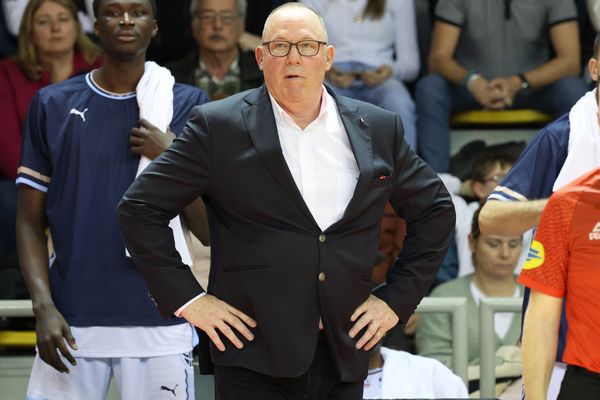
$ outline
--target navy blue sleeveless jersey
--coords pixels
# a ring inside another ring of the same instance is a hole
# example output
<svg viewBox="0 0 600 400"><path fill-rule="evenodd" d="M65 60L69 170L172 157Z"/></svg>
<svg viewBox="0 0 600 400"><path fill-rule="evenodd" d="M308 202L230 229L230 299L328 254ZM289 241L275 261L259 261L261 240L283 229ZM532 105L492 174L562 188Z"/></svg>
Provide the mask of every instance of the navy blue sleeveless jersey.
<svg viewBox="0 0 600 400"><path fill-rule="evenodd" d="M553 187L567 156L570 131L569 114L567 113L548 125L538 132L513 166L501 183L489 197L491 199L510 201L517 201L543 199L550 197L553 191ZM557 355L556 360L561 361L565 349L568 327L565 310L565 301L563 307L559 332ZM530 293L530 289L526 288L524 297L523 310L523 317L527 307Z"/></svg>
<svg viewBox="0 0 600 400"><path fill-rule="evenodd" d="M42 89L31 102L23 135L21 159L17 182L47 193L46 213L55 248L55 258L50 267L50 283L54 302L71 326L161 326L186 322L180 318L162 319L148 294L148 288L133 262L125 255L125 246L117 226L116 207L126 190L134 180L140 157L132 152L129 140L132 128L139 125L139 110L135 94L117 95L102 90L92 80L89 73ZM177 134L181 133L193 107L209 100L201 90L187 85L174 84L173 117L169 128Z"/></svg>

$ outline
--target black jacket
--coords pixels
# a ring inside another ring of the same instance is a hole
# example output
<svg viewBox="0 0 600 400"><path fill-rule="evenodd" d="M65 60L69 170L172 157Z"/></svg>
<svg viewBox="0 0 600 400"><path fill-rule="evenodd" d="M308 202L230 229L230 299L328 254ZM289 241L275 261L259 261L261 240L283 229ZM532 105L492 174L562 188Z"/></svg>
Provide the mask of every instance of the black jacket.
<svg viewBox="0 0 600 400"><path fill-rule="evenodd" d="M402 125L397 115L369 104L333 94L360 171L354 194L342 219L322 232L304 202L282 154L270 99L265 86L195 107L182 135L137 178L125 195L119 207L119 222L127 246L146 280L163 316L167 317L203 290L175 250L168 222L196 197L202 195L208 211L212 248L208 291L246 313L257 321L254 342L245 342L242 351L230 344L223 353L211 346L212 361L217 365L239 366L273 376L296 377L308 370L316 347L319 317L323 322L328 343L343 381L355 382L365 379L370 352L355 349L356 340L349 337L351 313L371 294L371 274L375 259L384 207L388 200L407 224L407 234L402 251L386 276L387 285L374 292L396 312L402 324L406 322L432 283L446 252L455 217L451 199L443 184L430 167L414 154L404 140Z"/></svg>

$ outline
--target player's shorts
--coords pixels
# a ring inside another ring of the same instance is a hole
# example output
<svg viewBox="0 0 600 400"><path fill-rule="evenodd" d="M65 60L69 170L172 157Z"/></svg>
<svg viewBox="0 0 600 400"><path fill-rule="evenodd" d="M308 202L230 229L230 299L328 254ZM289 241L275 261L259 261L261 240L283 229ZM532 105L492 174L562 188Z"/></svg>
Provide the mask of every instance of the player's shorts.
<svg viewBox="0 0 600 400"><path fill-rule="evenodd" d="M179 399L194 400L195 396L192 357L191 353L143 358L76 358L77 365L73 366L61 356L61 358L70 371L68 374L59 372L41 360L37 354L34 361L27 391L27 400L106 400L108 392L110 380L113 375L121 400L167 400Z"/></svg>

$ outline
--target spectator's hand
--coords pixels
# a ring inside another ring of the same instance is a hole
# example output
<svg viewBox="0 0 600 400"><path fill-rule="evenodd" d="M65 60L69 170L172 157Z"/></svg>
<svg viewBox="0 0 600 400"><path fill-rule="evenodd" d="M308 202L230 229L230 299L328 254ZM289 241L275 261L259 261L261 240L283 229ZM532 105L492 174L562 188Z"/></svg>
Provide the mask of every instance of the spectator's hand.
<svg viewBox="0 0 600 400"><path fill-rule="evenodd" d="M201 329L205 332L220 351L225 351L225 346L221 340L217 331L218 330L226 337L239 349L243 348L243 344L236 335L233 329L242 334L247 340L251 341L255 338L247 327L255 328L258 324L254 320L247 315L214 296L207 294L196 300L183 310L181 314L188 322Z"/></svg>
<svg viewBox="0 0 600 400"><path fill-rule="evenodd" d="M514 98L521 88L521 79L517 76L513 76L506 78L502 77L500 78L496 78L489 82L490 87L499 91L503 97L505 105L508 107L512 107Z"/></svg>
<svg viewBox="0 0 600 400"><path fill-rule="evenodd" d="M346 88L350 86L354 80L354 74L342 72L332 67L326 74L326 78L329 82L335 86L342 88Z"/></svg>
<svg viewBox="0 0 600 400"><path fill-rule="evenodd" d="M41 359L59 372L68 373L69 369L63 362L58 354L57 349L63 357L67 359L71 365L76 366L76 361L69 351L67 345L77 351L76 343L69 326L64 318L58 311L54 304L36 312L36 342L39 354Z"/></svg>
<svg viewBox="0 0 600 400"><path fill-rule="evenodd" d="M140 119L140 126L132 128L130 139L133 153L145 156L151 160L155 159L157 157L167 148L171 145L175 137L174 133L168 130L165 134L159 129L145 119Z"/></svg>
<svg viewBox="0 0 600 400"><path fill-rule="evenodd" d="M416 314L411 315L411 316L405 325L403 330L405 335L410 336L414 335L416 332L419 320L420 320L420 315L415 313Z"/></svg>
<svg viewBox="0 0 600 400"><path fill-rule="evenodd" d="M386 332L397 324L399 320L398 316L394 312L384 301L371 294L368 299L357 308L351 316L351 321L355 323L349 332L349 337L354 338L363 328L368 327L356 344L357 349L364 348L367 352L382 339Z"/></svg>
<svg viewBox="0 0 600 400"><path fill-rule="evenodd" d="M478 102L486 109L497 110L504 109L505 107L504 95L498 87L492 88L488 81L482 77L481 77L472 81L472 82L469 86L470 91Z"/></svg>
<svg viewBox="0 0 600 400"><path fill-rule="evenodd" d="M393 69L388 65L382 65L375 69L367 71L362 74L362 78L366 85L370 87L379 85L385 81L393 75Z"/></svg>

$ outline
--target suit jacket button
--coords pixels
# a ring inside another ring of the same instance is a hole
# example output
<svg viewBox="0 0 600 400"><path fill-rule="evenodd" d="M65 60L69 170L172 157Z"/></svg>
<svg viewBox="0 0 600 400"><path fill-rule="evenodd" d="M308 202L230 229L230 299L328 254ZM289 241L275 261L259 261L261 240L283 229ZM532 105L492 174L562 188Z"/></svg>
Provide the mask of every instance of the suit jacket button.
<svg viewBox="0 0 600 400"><path fill-rule="evenodd" d="M324 243L326 240L326 235L324 234L320 234L318 238L321 243Z"/></svg>
<svg viewBox="0 0 600 400"><path fill-rule="evenodd" d="M324 272L320 272L318 276L318 278L320 282L324 282L326 278L326 276Z"/></svg>

